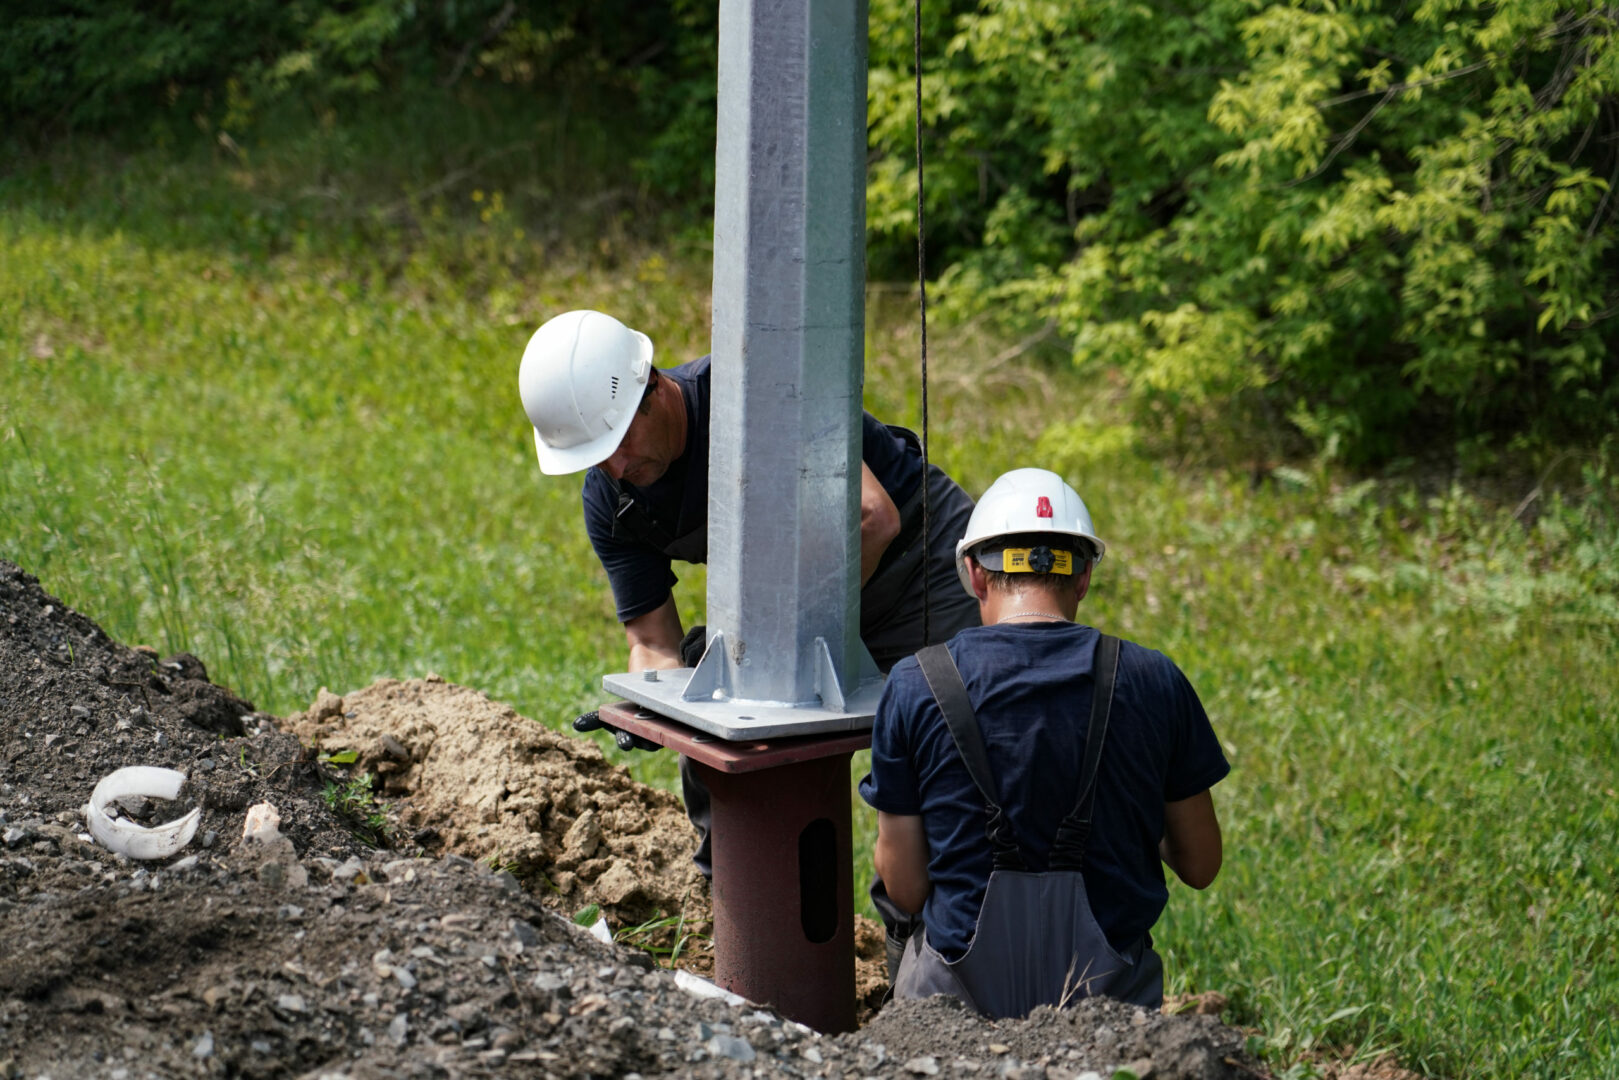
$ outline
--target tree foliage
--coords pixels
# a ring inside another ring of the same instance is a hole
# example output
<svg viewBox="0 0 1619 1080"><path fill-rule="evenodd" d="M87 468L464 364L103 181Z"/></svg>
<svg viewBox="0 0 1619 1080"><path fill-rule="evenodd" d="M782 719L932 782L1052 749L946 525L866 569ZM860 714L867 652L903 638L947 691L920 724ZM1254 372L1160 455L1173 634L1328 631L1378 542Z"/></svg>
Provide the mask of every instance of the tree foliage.
<svg viewBox="0 0 1619 1080"><path fill-rule="evenodd" d="M667 121L675 115L658 81L690 67L693 48L702 54L703 80L712 83L712 39L704 46L701 27L690 33L695 0L523 0L161 0L136 6L120 0L15 0L0 9L0 107L10 127L45 136L72 129L108 129L177 112L207 128L239 133L252 125L256 109L293 96L325 110L340 109L358 97L424 86L455 93L484 84L533 85L554 99L582 89L600 96L640 93L650 103L646 115Z"/></svg>
<svg viewBox="0 0 1619 1080"><path fill-rule="evenodd" d="M987 0L933 15L924 62L929 234L948 245L947 297L958 310L996 312L1061 333L1081 366L1119 371L1141 414L1175 425L1242 418L1364 460L1402 452L1436 431L1480 450L1504 435L1545 443L1592 436L1614 425L1619 266L1615 264L1612 186L1619 181L1619 64L1613 7L1553 0L1429 0L1416 6L1379 0L1177 3L1164 0ZM872 134L884 156L873 165L869 218L874 234L899 245L914 229L909 27L905 7L879 0L873 20Z"/></svg>

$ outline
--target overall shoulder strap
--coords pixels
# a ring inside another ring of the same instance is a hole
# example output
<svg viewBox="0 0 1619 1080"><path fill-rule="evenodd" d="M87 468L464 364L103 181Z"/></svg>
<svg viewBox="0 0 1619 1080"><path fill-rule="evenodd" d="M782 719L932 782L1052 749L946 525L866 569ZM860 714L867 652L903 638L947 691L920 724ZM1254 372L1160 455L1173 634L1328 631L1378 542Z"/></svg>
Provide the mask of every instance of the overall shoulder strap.
<svg viewBox="0 0 1619 1080"><path fill-rule="evenodd" d="M1081 870L1090 831L1101 755L1106 736L1113 698L1120 650L1120 640L1102 633L1097 640L1093 662L1093 695L1083 763L1080 776L1079 796L1073 809L1060 825L1053 841L1049 863L1050 870Z"/></svg>
<svg viewBox="0 0 1619 1080"><path fill-rule="evenodd" d="M959 670L945 645L938 644L923 648L916 654L919 665L940 708L957 749L985 803L987 817L986 832L992 847L994 869L1021 870L1025 865L1009 823L995 796L996 785L978 723Z"/></svg>

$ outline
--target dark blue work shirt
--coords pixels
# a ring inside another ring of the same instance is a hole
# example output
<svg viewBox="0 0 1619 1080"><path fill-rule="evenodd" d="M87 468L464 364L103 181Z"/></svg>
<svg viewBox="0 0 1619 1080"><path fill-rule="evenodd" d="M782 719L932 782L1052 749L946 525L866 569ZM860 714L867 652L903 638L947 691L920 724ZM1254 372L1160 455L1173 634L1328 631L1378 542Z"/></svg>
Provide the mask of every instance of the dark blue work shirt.
<svg viewBox="0 0 1619 1080"><path fill-rule="evenodd" d="M636 502L659 536L675 543L686 540L686 562L707 562L706 528L708 503L710 407L710 357L660 371L660 375L674 380L682 392L687 416L687 439L682 453L658 481L642 487L624 483L621 488ZM662 606L676 581L671 557L662 547L613 527L620 503L611 480L596 466L585 474L582 495L587 534L610 580L619 621L624 622ZM863 413L862 459L898 507L916 492L922 473L920 451L869 414Z"/></svg>
<svg viewBox="0 0 1619 1080"><path fill-rule="evenodd" d="M1083 873L1093 914L1114 948L1123 950L1147 934L1168 901L1158 845L1164 830L1164 804L1194 796L1226 776L1230 768L1198 696L1176 665L1162 654L1127 641L1121 647L1115 695L1098 775L1092 826ZM1098 630L1078 624L1052 622L970 627L948 643L977 716L1002 805L1030 871L1045 871L1054 832L1075 804L1091 705L1093 656ZM984 806L916 660L913 656L896 664L889 677L874 720L871 773L860 783L860 793L877 811L922 818L930 852L928 870L932 887L923 912L929 943L950 961L964 956L972 938L992 867Z"/></svg>

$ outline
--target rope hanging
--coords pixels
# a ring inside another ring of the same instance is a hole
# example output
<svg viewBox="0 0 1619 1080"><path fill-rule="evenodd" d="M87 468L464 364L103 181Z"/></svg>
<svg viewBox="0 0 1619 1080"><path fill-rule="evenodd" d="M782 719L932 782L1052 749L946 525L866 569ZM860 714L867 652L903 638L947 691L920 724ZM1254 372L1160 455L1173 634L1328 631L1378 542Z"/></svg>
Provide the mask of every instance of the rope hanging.
<svg viewBox="0 0 1619 1080"><path fill-rule="evenodd" d="M923 644L931 644L931 576L928 555L931 537L929 486L930 472L927 333L926 253L922 132L923 128L922 75L922 0L915 0L913 32L916 118L915 141L917 183L917 229L918 275L920 302L920 334L922 489L922 532L924 580Z"/></svg>

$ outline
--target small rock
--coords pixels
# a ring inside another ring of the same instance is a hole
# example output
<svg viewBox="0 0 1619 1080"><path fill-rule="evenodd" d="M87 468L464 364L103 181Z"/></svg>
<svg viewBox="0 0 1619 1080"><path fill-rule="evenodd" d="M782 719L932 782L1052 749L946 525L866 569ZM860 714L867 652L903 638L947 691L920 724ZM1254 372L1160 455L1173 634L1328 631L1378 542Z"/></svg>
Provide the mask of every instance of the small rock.
<svg viewBox="0 0 1619 1080"><path fill-rule="evenodd" d="M382 871L384 877L390 882L397 882L410 883L415 881L417 876L414 860L407 859L391 860L383 866Z"/></svg>
<svg viewBox="0 0 1619 1080"><path fill-rule="evenodd" d="M477 1001L467 1001L450 1006L446 1011L449 1018L462 1030L470 1034L480 1031L487 1025L487 1019Z"/></svg>
<svg viewBox="0 0 1619 1080"><path fill-rule="evenodd" d="M205 1031L193 1048L192 1056L199 1059L206 1059L214 1055L214 1038L211 1032Z"/></svg>
<svg viewBox="0 0 1619 1080"><path fill-rule="evenodd" d="M198 855L190 855L179 860L170 866L171 872L183 873L196 867L200 861Z"/></svg>
<svg viewBox="0 0 1619 1080"><path fill-rule="evenodd" d="M712 1054L740 1062L752 1062L757 1054L750 1043L745 1039L730 1035L715 1034L705 1042L705 1048Z"/></svg>
<svg viewBox="0 0 1619 1080"><path fill-rule="evenodd" d="M988 1047L989 1052L996 1055L1003 1055L1009 1053L1011 1048L1007 1045L999 1043L991 1043Z"/></svg>
<svg viewBox="0 0 1619 1080"><path fill-rule="evenodd" d="M602 832L598 817L594 809L586 809L575 821L565 834L563 841L563 846L566 853L578 860L588 859L594 855L601 842Z"/></svg>
<svg viewBox="0 0 1619 1080"><path fill-rule="evenodd" d="M280 830L281 816L275 807L266 801L250 806L244 819L243 839L267 844L281 836Z"/></svg>
<svg viewBox="0 0 1619 1080"><path fill-rule="evenodd" d="M277 997L277 1007L287 1012L302 1013L306 1011L306 1005L302 996L297 994L282 994Z"/></svg>
<svg viewBox="0 0 1619 1080"><path fill-rule="evenodd" d="M906 1061L903 1066L905 1070L915 1075L930 1076L939 1075L940 1067L936 1058L931 1056L919 1056Z"/></svg>
<svg viewBox="0 0 1619 1080"><path fill-rule="evenodd" d="M399 1012L390 1022L388 1026L388 1035L397 1047L405 1045L408 1036L409 1022L407 1014Z"/></svg>
<svg viewBox="0 0 1619 1080"><path fill-rule="evenodd" d="M349 859L334 870L332 876L334 881L359 885L368 884L370 880L363 862L356 856Z"/></svg>
<svg viewBox="0 0 1619 1080"><path fill-rule="evenodd" d="M316 721L334 718L344 713L344 701L342 697L334 694L326 687L322 686L319 690L310 711Z"/></svg>
<svg viewBox="0 0 1619 1080"><path fill-rule="evenodd" d="M258 877L261 882L271 889L289 888L298 889L308 885L308 871L302 864L292 860L274 860L265 863L258 870Z"/></svg>
<svg viewBox="0 0 1619 1080"><path fill-rule="evenodd" d="M166 733L159 731L154 734L153 741L154 747L161 749L166 748L169 743L169 739Z"/></svg>
<svg viewBox="0 0 1619 1080"><path fill-rule="evenodd" d="M3 835L3 842L9 848L16 848L32 838L34 834L31 830L18 826L14 826L6 829Z"/></svg>
<svg viewBox="0 0 1619 1080"><path fill-rule="evenodd" d="M822 1064L824 1060L823 1056L817 1048L811 1044L803 1048L801 1055L804 1059L814 1064Z"/></svg>
<svg viewBox="0 0 1619 1080"><path fill-rule="evenodd" d="M392 969L393 976L402 988L408 991L414 989L417 984L417 980L407 969L401 966L397 966Z"/></svg>

